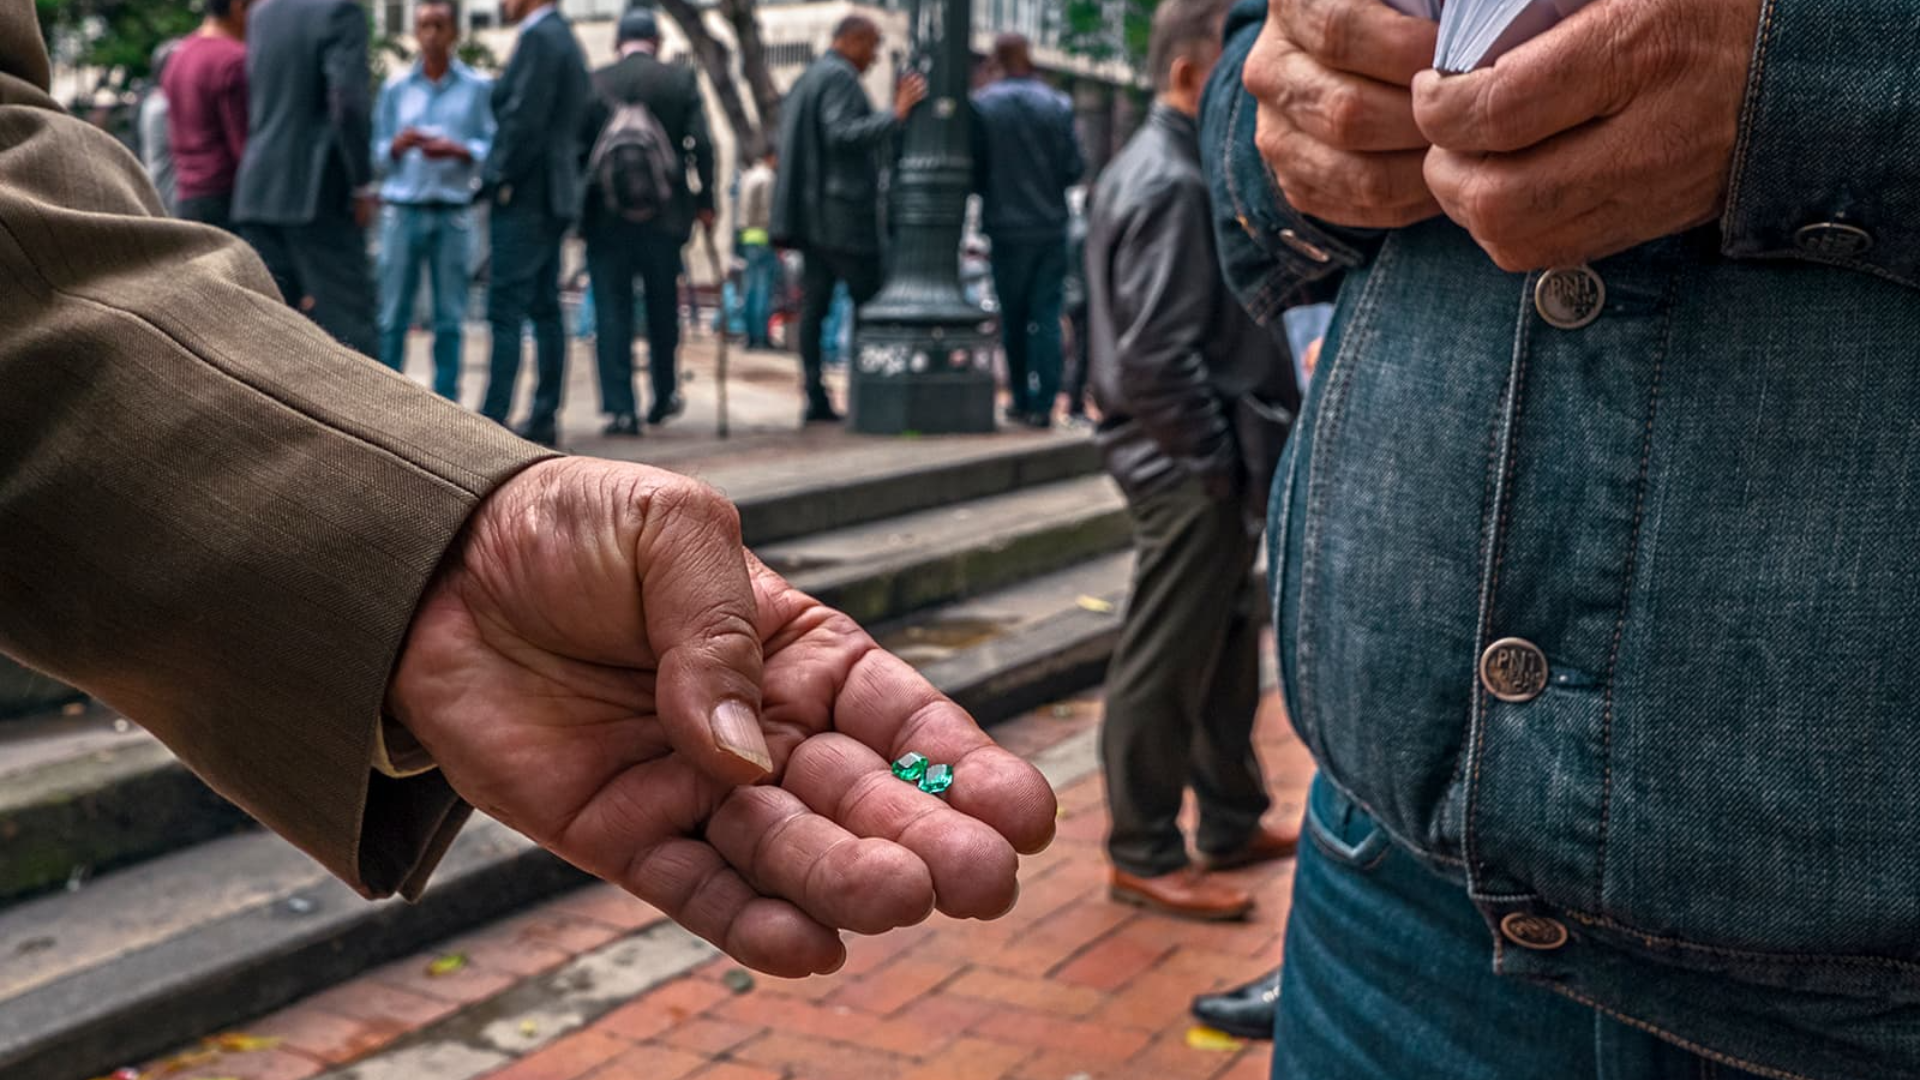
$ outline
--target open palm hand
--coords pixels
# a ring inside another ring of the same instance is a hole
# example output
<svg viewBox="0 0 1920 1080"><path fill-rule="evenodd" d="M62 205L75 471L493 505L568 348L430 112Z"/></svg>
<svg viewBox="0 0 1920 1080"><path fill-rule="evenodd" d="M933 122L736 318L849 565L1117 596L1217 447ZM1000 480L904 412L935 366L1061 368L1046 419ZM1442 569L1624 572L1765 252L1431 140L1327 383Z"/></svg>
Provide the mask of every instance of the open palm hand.
<svg viewBox="0 0 1920 1080"><path fill-rule="evenodd" d="M839 931L872 934L921 921L936 907L952 916L990 918L1009 910L1017 894L1017 853L1043 849L1054 833L1055 799L1040 773L990 740L965 713L841 614L800 593L742 549L736 512L721 496L688 479L641 466L568 458L533 466L489 497L422 601L390 689L390 712L421 742L462 797L571 862L641 897L749 966L788 977L834 970L845 960ZM893 778L887 763L910 749L954 766L956 781L943 800Z"/></svg>

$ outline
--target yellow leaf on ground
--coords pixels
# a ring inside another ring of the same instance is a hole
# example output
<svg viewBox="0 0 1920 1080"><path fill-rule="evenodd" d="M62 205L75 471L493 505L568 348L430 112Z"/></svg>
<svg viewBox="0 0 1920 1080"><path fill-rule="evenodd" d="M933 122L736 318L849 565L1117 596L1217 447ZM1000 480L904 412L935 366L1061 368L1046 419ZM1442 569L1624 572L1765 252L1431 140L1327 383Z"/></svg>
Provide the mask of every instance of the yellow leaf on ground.
<svg viewBox="0 0 1920 1080"><path fill-rule="evenodd" d="M280 1045L282 1040L278 1037L261 1037L231 1032L214 1036L208 1040L208 1045L219 1050L232 1053L242 1053L273 1049Z"/></svg>
<svg viewBox="0 0 1920 1080"><path fill-rule="evenodd" d="M427 974L431 977L443 977L462 970L469 962L468 955L458 952L441 955L431 961L427 967Z"/></svg>
<svg viewBox="0 0 1920 1080"><path fill-rule="evenodd" d="M1112 613L1115 609L1115 605L1111 602L1104 599L1088 595L1079 596L1076 602L1079 607L1085 610L1096 613Z"/></svg>
<svg viewBox="0 0 1920 1080"><path fill-rule="evenodd" d="M1219 1030L1204 1026L1197 1025L1189 1028L1186 1034L1186 1042L1189 1047L1198 1050L1218 1052L1235 1052L1244 1045L1243 1041Z"/></svg>

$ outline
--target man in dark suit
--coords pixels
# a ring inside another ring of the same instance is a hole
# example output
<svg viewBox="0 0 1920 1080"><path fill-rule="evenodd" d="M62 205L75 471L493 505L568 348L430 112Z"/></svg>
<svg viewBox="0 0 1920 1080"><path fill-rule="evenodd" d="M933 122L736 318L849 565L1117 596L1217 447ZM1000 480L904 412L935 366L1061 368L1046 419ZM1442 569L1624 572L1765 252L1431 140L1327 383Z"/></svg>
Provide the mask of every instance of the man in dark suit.
<svg viewBox="0 0 1920 1080"><path fill-rule="evenodd" d="M249 124L245 150L235 181L231 219L264 260L284 298L343 343L370 357L378 353L374 298L364 232L374 205L360 191L371 179L368 27L365 9L353 0L267 0L250 9L247 25Z"/></svg>
<svg viewBox="0 0 1920 1080"><path fill-rule="evenodd" d="M491 95L498 130L482 175L482 196L490 206L491 265L488 316L492 333L489 382L480 412L496 422L505 424L522 360L522 329L529 319L534 325L538 376L530 415L518 432L526 438L552 447L557 441L557 419L565 378L565 340L558 289L562 237L579 215L581 182L579 137L592 91L583 54L569 24L552 0L503 0L503 16L522 25L514 53Z"/></svg>
<svg viewBox="0 0 1920 1080"><path fill-rule="evenodd" d="M802 249L805 259L800 337L807 399L806 422L839 420L821 384L822 327L831 306L836 282L845 281L856 305L869 301L881 286L879 207L880 150L890 145L903 120L928 93L923 77L911 73L898 84L891 113L875 113L858 79L878 57L879 29L871 20L855 14L840 21L829 52L813 64L791 90L784 105L780 144L784 161L776 185L771 230L775 244Z"/></svg>
<svg viewBox="0 0 1920 1080"><path fill-rule="evenodd" d="M622 104L638 103L652 115L677 158L667 173L672 198L652 220L636 223L614 208L608 192L590 175L582 220L595 305L597 358L603 411L610 416L607 435L640 435L633 381L633 285L638 276L644 289L653 399L646 421L657 426L685 409L676 387L676 353L679 340L678 279L683 269L682 254L695 221L710 231L714 218L714 155L696 73L691 66L671 66L658 60L660 38L657 17L647 9L633 9L621 18L616 36L621 58L592 74L595 99L590 106L585 145L593 147ZM687 182L689 165L697 177L699 192L693 192Z"/></svg>

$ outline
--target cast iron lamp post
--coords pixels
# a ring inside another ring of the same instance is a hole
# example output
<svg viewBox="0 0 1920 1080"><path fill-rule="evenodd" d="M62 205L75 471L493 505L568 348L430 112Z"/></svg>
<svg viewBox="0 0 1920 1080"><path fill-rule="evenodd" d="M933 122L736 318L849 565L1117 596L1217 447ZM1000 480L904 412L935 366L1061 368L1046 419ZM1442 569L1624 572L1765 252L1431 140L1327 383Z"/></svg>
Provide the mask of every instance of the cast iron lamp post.
<svg viewBox="0 0 1920 1080"><path fill-rule="evenodd" d="M970 116L970 0L916 0L911 11L912 56L908 65L928 79L929 95L906 121L902 154L892 184L893 257L884 289L860 311L850 381L850 427L868 434L993 432L995 384L989 364L994 337L989 313L967 300L960 281L960 245L972 171Z"/></svg>

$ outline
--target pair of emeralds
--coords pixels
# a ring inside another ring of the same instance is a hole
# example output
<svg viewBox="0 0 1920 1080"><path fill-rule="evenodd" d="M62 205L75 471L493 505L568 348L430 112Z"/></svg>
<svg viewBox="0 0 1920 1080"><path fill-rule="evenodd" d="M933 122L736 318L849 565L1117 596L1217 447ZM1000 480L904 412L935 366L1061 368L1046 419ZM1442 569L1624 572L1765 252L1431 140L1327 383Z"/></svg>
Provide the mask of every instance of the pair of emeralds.
<svg viewBox="0 0 1920 1080"><path fill-rule="evenodd" d="M923 791L935 795L941 795L952 785L953 771L949 765L931 763L928 758L916 752L909 752L892 764L891 768L894 775L901 780L914 783Z"/></svg>

